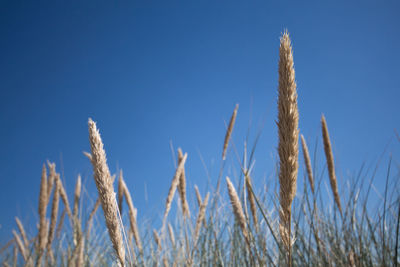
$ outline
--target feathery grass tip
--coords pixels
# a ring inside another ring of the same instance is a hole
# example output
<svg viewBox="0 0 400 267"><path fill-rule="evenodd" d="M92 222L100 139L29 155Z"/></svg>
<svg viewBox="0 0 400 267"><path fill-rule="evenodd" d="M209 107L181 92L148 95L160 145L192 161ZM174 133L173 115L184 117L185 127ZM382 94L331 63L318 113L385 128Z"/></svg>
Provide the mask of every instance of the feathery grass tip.
<svg viewBox="0 0 400 267"><path fill-rule="evenodd" d="M336 203L341 214L342 214L342 211L340 199L338 191L337 181L335 172L334 161L331 143L330 139L327 125L326 120L324 115L322 115L321 118L322 133L323 137L324 149L326 157L330 182L331 187L333 194L335 202Z"/></svg>
<svg viewBox="0 0 400 267"><path fill-rule="evenodd" d="M314 193L314 182L312 168L311 161L307 144L303 135L301 135L301 139L303 150L303 155L304 161L306 168L308 178L313 195Z"/></svg>
<svg viewBox="0 0 400 267"><path fill-rule="evenodd" d="M223 161L224 160L226 159L226 155L229 142L233 129L235 122L239 105L237 103L235 107L235 108L231 117L230 120L226 133L224 141L222 157Z"/></svg>
<svg viewBox="0 0 400 267"><path fill-rule="evenodd" d="M101 138L95 122L89 118L88 122L89 134L89 138L91 149L91 155L95 182L98 190L101 201L106 223L111 241L119 261L122 266L125 266L125 250L118 218L118 210L117 203L109 169L107 163L106 156Z"/></svg>
<svg viewBox="0 0 400 267"><path fill-rule="evenodd" d="M298 166L298 137L299 133L298 124L299 116L297 104L297 96L292 48L288 32L286 30L280 39L279 60L279 75L278 98L278 122L277 122L279 137L278 151L279 157L279 176L280 192L279 196L280 204L280 223L279 228L282 241L287 250L288 258L288 265L291 266L291 205L296 193Z"/></svg>

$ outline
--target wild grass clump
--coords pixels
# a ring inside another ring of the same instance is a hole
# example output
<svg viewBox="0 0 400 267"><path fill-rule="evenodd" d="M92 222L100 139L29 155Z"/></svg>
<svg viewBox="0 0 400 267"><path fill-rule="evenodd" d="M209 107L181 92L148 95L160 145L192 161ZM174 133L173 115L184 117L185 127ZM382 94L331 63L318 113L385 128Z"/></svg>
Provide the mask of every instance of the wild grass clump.
<svg viewBox="0 0 400 267"><path fill-rule="evenodd" d="M249 157L246 147L243 153L243 158L231 167L237 171L226 175L225 166L229 158L229 142L233 143L233 130L239 108L236 104L226 132L222 148L221 166L217 177L211 177L216 186L209 192L201 192L197 186L187 187L185 164L189 155L177 149L178 161L168 193L166 188L165 208L159 222L149 222L139 216L131 195L138 188L128 188L121 170L117 181L108 168L104 146L95 122L90 119L88 123L91 152L85 153L92 165L97 194L91 199L80 176L77 177L74 194L68 195L55 165L49 162L43 166L40 184L37 231L29 231L21 218L16 218L16 228L10 234L11 240L0 248L0 256L3 266L340 266L399 266L400 193L399 167L390 159L386 166L380 162L373 170L361 168L357 176L345 178L336 176L333 151L325 117L321 119L322 139L326 162L319 171L311 160L305 136L301 135L304 164L304 183L301 190L297 190L299 183L299 118L292 46L287 31L281 37L279 55L278 114L277 124L279 161L276 175L270 178L268 187L261 183L262 178L253 172L255 145ZM385 183L384 192L379 192L376 188L376 183ZM175 201L179 207L170 215ZM225 176L226 186L219 186ZM386 168L385 174L377 170ZM315 147L314 158L319 149Z"/></svg>

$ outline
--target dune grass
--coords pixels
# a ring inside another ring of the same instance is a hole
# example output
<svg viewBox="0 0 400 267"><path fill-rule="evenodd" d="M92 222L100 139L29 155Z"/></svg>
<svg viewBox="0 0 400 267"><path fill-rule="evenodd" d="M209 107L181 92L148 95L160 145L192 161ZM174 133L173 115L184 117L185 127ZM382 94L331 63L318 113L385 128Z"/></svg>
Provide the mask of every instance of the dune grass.
<svg viewBox="0 0 400 267"><path fill-rule="evenodd" d="M385 181L384 192L376 192L377 168L382 168L382 161L371 171L366 171L361 167L359 174L346 180L348 187L339 188L338 178L335 173L334 157L325 117L321 119L322 138L327 162L318 173L311 160L305 137L301 135L304 163L304 184L302 192L297 191L299 162L299 139L297 97L292 48L289 35L286 31L281 37L279 71L277 132L278 136L278 173L270 179L280 188L274 192L261 187L252 171L254 160L251 152L249 163L245 148L243 161L238 161L236 168L241 170L236 177L225 177L226 186L219 186L233 134L238 105L234 109L222 146L221 169L218 177L213 177L216 186L213 192L200 192L197 186L186 188L185 164L188 154L178 149L178 164L167 196L160 229L154 229L151 223L138 224L138 214L121 170L117 183L109 170L99 130L94 122L89 118L89 139L92 153L85 153L93 166L93 176L99 194L92 199L86 193L78 175L71 209L68 195L53 163L44 164L40 184L37 231L32 233L27 231L20 219L16 217L16 228L10 234L11 240L0 248L0 256L3 266L353 266L398 266L400 203L399 170L393 171L393 162L389 160L385 177L379 177L379 181ZM169 216L174 200L178 207L175 220ZM378 201L375 207L370 202L372 193ZM190 203L189 194L195 194L196 203ZM323 185L330 184L330 191L324 190ZM129 209L123 209L124 199ZM101 205L103 212L98 210Z"/></svg>

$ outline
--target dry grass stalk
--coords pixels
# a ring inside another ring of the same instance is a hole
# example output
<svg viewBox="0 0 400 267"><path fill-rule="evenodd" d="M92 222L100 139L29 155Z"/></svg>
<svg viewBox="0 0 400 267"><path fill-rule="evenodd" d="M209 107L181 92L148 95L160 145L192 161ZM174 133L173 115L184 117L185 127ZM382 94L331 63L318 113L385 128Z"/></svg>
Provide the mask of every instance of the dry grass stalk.
<svg viewBox="0 0 400 267"><path fill-rule="evenodd" d="M333 155L327 124L324 115L322 115L321 119L322 131L324 147L328 169L330 181L331 188L334 196L334 199L338 207L341 214L342 214L342 211L340 199L338 191L337 181L335 171Z"/></svg>
<svg viewBox="0 0 400 267"><path fill-rule="evenodd" d="M296 193L296 187L298 168L298 137L299 133L298 126L299 112L298 114L296 85L292 49L289 34L285 31L280 40L279 59L279 79L278 102L278 121L277 123L279 135L279 140L278 151L280 160L279 164L280 202L280 233L283 243L286 248L288 255L288 265L291 266L291 205Z"/></svg>
<svg viewBox="0 0 400 267"><path fill-rule="evenodd" d="M250 176L249 175L246 170L245 178L247 194L247 196L250 206L250 208L253 220L253 223L257 232L258 232L259 226L258 227L257 209L255 201L254 196L252 193L252 189L253 189Z"/></svg>
<svg viewBox="0 0 400 267"><path fill-rule="evenodd" d="M81 227L78 214L79 208L79 204L81 192L81 177L82 176L78 175L74 193L74 197L73 216L73 223L74 227L73 232L73 241L75 246L79 246L79 241L81 234Z"/></svg>
<svg viewBox="0 0 400 267"><path fill-rule="evenodd" d="M239 105L237 103L236 105L230 120L227 131L225 136L223 148L222 159L225 160L226 158L226 154L230 138L232 133L236 118Z"/></svg>
<svg viewBox="0 0 400 267"><path fill-rule="evenodd" d="M242 206L240 202L239 198L235 189L229 178L230 177L226 177L228 192L233 210L235 217L236 220L240 227L242 231L242 233L246 240L248 241L248 237L247 226L245 217Z"/></svg>
<svg viewBox="0 0 400 267"><path fill-rule="evenodd" d="M190 212L189 207L186 196L186 182L185 169L183 168L180 176L179 179L178 191L180 196L181 201L182 211L183 215L187 217L188 219L190 216ZM181 149L179 147L178 152L178 166L181 161L182 161L183 157L183 154Z"/></svg>
<svg viewBox="0 0 400 267"><path fill-rule="evenodd" d="M198 188L197 185L194 185L196 196L197 202L199 207L200 207L202 202L202 198L201 196Z"/></svg>
<svg viewBox="0 0 400 267"><path fill-rule="evenodd" d="M195 189L196 197L199 208L200 209L203 202L201 195L197 186L196 184L194 187ZM203 225L206 226L207 224L206 219L204 216L203 221Z"/></svg>
<svg viewBox="0 0 400 267"><path fill-rule="evenodd" d="M50 201L51 192L53 188L54 183L56 179L55 163L53 163L47 162L47 163L49 170L48 183L47 187L47 191L48 201Z"/></svg>
<svg viewBox="0 0 400 267"><path fill-rule="evenodd" d="M155 241L158 248L158 251L161 251L162 249L161 241L159 236L156 230L154 228L153 231L153 236Z"/></svg>
<svg viewBox="0 0 400 267"><path fill-rule="evenodd" d="M122 179L122 170L120 170L118 185L118 207L121 215L122 217L122 208L123 196Z"/></svg>
<svg viewBox="0 0 400 267"><path fill-rule="evenodd" d="M92 210L89 215L89 217L86 224L87 225L86 230L86 239L89 240L91 228L92 226L94 216L98 209L101 203L100 197L98 195L98 198L97 198L94 206ZM112 183L113 183L115 179L115 175L113 175L112 178Z"/></svg>
<svg viewBox="0 0 400 267"><path fill-rule="evenodd" d="M49 228L50 223L48 219L46 217L44 227L44 234L42 238L43 238L44 242L44 248L42 249L39 245L40 243L38 242L36 247L35 247L38 252L37 254L38 256L36 259L36 265L34 266L41 266L42 262L42 258L45 254L46 251L45 250L47 243ZM46 261L45 264L47 264Z"/></svg>
<svg viewBox="0 0 400 267"><path fill-rule="evenodd" d="M73 218L70 206L67 195L65 189L63 185L59 174L56 174L56 178L59 182L60 184L60 189L59 187L60 193L60 195L65 207L65 209L69 218L72 220L73 220Z"/></svg>
<svg viewBox="0 0 400 267"><path fill-rule="evenodd" d="M163 260L164 267L169 267L169 265L168 260L166 256L165 257L164 255Z"/></svg>
<svg viewBox="0 0 400 267"><path fill-rule="evenodd" d="M355 267L357 266L355 260L355 254L353 249L352 248L348 254L349 267Z"/></svg>
<svg viewBox="0 0 400 267"><path fill-rule="evenodd" d="M39 222L38 245L38 249L39 249L36 266L37 265L41 265L41 261L47 241L46 238L47 234L46 219L46 212L48 200L47 191L47 175L46 166L44 165L43 164L42 173L40 190L39 201L38 211L39 215Z"/></svg>
<svg viewBox="0 0 400 267"><path fill-rule="evenodd" d="M84 266L84 252L85 240L84 238L80 238L78 244L78 245L76 249L76 267Z"/></svg>
<svg viewBox="0 0 400 267"><path fill-rule="evenodd" d="M202 225L205 225L205 214L209 199L209 194L208 192L203 202L201 202L201 196L200 199L201 204L200 202L199 212L196 221L195 228L193 236L193 248L192 252L189 256L186 261L186 265L184 266L189 266L189 267L193 265L193 253L197 248L197 243ZM182 245L181 250L184 250ZM183 254L183 251L179 252ZM174 265L175 267L175 262Z"/></svg>
<svg viewBox="0 0 400 267"><path fill-rule="evenodd" d="M13 236L14 234L14 239L19 250L25 262L27 262L28 257L27 250L28 248L24 246L24 245L20 237L16 231L14 230L12 230Z"/></svg>
<svg viewBox="0 0 400 267"><path fill-rule="evenodd" d="M59 191L60 185L60 181L56 180L55 189L54 191L52 204L51 211L50 224L48 236L47 245L47 250L50 250L52 242L54 238L55 230L57 222L58 213L59 203L59 199L60 193L59 195L60 189Z"/></svg>
<svg viewBox="0 0 400 267"><path fill-rule="evenodd" d="M173 229L170 223L168 223L168 227L169 235L171 242L173 246L174 248L175 246L175 237Z"/></svg>
<svg viewBox="0 0 400 267"><path fill-rule="evenodd" d="M163 224L162 228L164 229L166 220L171 207L172 202L177 186L178 186L180 177L184 168L184 165L186 161L187 157L187 153L185 153L182 159L179 163L172 181L169 191L166 201L166 208L164 213Z"/></svg>
<svg viewBox="0 0 400 267"><path fill-rule="evenodd" d="M83 153L91 162L92 160L92 156L89 152L83 151Z"/></svg>
<svg viewBox="0 0 400 267"><path fill-rule="evenodd" d="M74 199L73 214L74 218L77 218L78 216L79 203L81 192L81 177L82 176L78 175L77 181L76 183L74 195Z"/></svg>
<svg viewBox="0 0 400 267"><path fill-rule="evenodd" d="M14 246L13 251L13 266L16 267L17 265L18 254L18 250L17 246Z"/></svg>
<svg viewBox="0 0 400 267"><path fill-rule="evenodd" d="M65 219L66 211L66 210L65 208L61 214L58 225L57 226L56 233L56 237L59 238L60 238L62 227L63 229L63 224Z"/></svg>
<svg viewBox="0 0 400 267"><path fill-rule="evenodd" d="M18 217L15 217L16 222L19 230L25 247L29 247L29 241L28 239L22 223L21 222Z"/></svg>
<svg viewBox="0 0 400 267"><path fill-rule="evenodd" d="M79 266L78 263L78 259L80 251L81 243L82 238L81 237L73 247L72 245L69 249L68 247L68 254L71 256L68 256L70 264L71 265L75 267L75 266Z"/></svg>
<svg viewBox="0 0 400 267"><path fill-rule="evenodd" d="M106 223L111 241L112 241L114 249L121 265L125 267L125 250L118 218L117 209L118 209L112 182L110 172L107 163L106 156L101 138L95 123L90 118L88 122L89 130L89 139L91 148L92 164L93 165L94 177L101 201Z"/></svg>
<svg viewBox="0 0 400 267"><path fill-rule="evenodd" d="M91 229L94 216L96 213L101 203L101 200L99 196L98 197L96 200L95 204L92 209L92 210L89 215L89 217L87 221L87 226L86 230L87 234L86 238L89 239ZM113 183L115 179L115 175L113 175L112 178L112 183Z"/></svg>
<svg viewBox="0 0 400 267"><path fill-rule="evenodd" d="M130 224L131 230L137 246L141 255L143 255L143 249L139 232L137 222L137 209L134 207L131 195L122 176L120 177L122 189L127 203L128 204L129 212Z"/></svg>
<svg viewBox="0 0 400 267"><path fill-rule="evenodd" d="M306 168L307 174L311 188L313 195L314 193L314 182L312 168L311 161L307 144L303 135L301 135L301 139L303 150L303 156Z"/></svg>
<svg viewBox="0 0 400 267"><path fill-rule="evenodd" d="M133 238L133 234L131 229L129 228L127 235L128 235L128 241L129 249L132 251L134 251ZM134 255L135 257L135 254Z"/></svg>
<svg viewBox="0 0 400 267"><path fill-rule="evenodd" d="M199 210L198 216L197 216L195 228L193 241L195 246L196 246L202 224L205 218L205 214L206 208L208 204L209 197L209 193L208 192L204 200L201 204Z"/></svg>
<svg viewBox="0 0 400 267"><path fill-rule="evenodd" d="M53 250L51 248L49 249L48 249L46 254L47 258L46 261L52 264L53 266L55 262L56 261Z"/></svg>

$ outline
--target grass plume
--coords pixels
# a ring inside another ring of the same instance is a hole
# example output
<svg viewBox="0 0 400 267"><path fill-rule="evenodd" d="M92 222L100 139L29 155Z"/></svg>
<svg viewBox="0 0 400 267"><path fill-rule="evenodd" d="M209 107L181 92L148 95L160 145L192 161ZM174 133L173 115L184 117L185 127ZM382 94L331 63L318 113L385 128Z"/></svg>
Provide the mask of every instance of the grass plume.
<svg viewBox="0 0 400 267"><path fill-rule="evenodd" d="M190 217L190 212L189 207L186 196L186 179L185 170L183 166L183 168L179 178L178 191L180 196L182 209L183 214L188 218ZM183 153L181 149L179 147L178 152L178 166L183 159Z"/></svg>
<svg viewBox="0 0 400 267"><path fill-rule="evenodd" d="M235 108L230 119L230 120L226 133L224 140L223 148L222 159L224 160L226 159L226 155L230 138L231 138L232 133L236 118L239 106L240 105L236 104Z"/></svg>
<svg viewBox="0 0 400 267"><path fill-rule="evenodd" d="M118 209L114 191L105 153L99 131L98 131L95 123L90 118L88 122L89 130L89 138L91 149L91 153L94 176L95 181L99 194L109 235L118 259L121 265L125 267L125 250L123 243L121 231L118 219L117 210Z"/></svg>
<svg viewBox="0 0 400 267"><path fill-rule="evenodd" d="M322 133L323 137L324 149L326 157L326 160L328 168L329 179L335 202L342 216L342 209L338 189L336 176L332 148L330 139L327 125L326 120L324 115L322 115L321 118Z"/></svg>
<svg viewBox="0 0 400 267"><path fill-rule="evenodd" d="M129 215L131 230L137 246L141 255L143 255L143 248L137 223L137 209L134 207L131 195L121 173L120 179L121 183L121 188L125 197L129 210Z"/></svg>
<svg viewBox="0 0 400 267"><path fill-rule="evenodd" d="M242 233L246 240L248 241L248 236L247 225L243 209L236 191L234 187L229 178L230 177L226 177L226 180L228 191L229 196L231 204L235 218L240 227L242 231Z"/></svg>
<svg viewBox="0 0 400 267"><path fill-rule="evenodd" d="M164 216L163 221L163 227L161 228L164 228L168 214L171 208L172 201L179 182L180 177L184 169L184 167L187 157L187 153L185 153L178 165L176 169L176 171L171 183L171 184L166 201Z"/></svg>
<svg viewBox="0 0 400 267"><path fill-rule="evenodd" d="M291 267L291 248L292 244L291 233L291 207L296 191L298 167L298 134L299 136L298 124L299 116L297 104L297 96L293 58L291 43L288 33L285 31L280 39L279 60L279 76L278 99L278 122L277 122L279 137L278 151L279 157L279 176L280 192L279 196L280 206L280 224L279 228L282 241L287 250L288 260L287 264Z"/></svg>
<svg viewBox="0 0 400 267"><path fill-rule="evenodd" d="M42 256L43 256L46 244L47 231L46 222L46 212L48 200L47 191L47 174L46 167L47 166L43 165L42 170L41 183L39 197L39 204L38 208L39 218L39 224L38 243L39 253L36 261L36 265L41 265L42 260Z"/></svg>
<svg viewBox="0 0 400 267"><path fill-rule="evenodd" d="M26 234L24 227L22 223L19 219L18 217L15 217L16 222L22 238L24 246L27 247L29 246L29 241Z"/></svg>
<svg viewBox="0 0 400 267"><path fill-rule="evenodd" d="M303 135L301 135L301 139L303 150L303 155L304 161L306 168L308 178L313 195L314 193L314 181L312 169L311 161L307 144Z"/></svg>
<svg viewBox="0 0 400 267"><path fill-rule="evenodd" d="M47 250L51 252L51 247L54 237L55 234L57 221L59 204L60 190L60 181L57 179L55 179L55 187L54 191L52 204L51 211L50 223L48 236L47 243ZM54 260L53 258L52 261Z"/></svg>
<svg viewBox="0 0 400 267"><path fill-rule="evenodd" d="M249 202L251 212L253 220L253 224L255 228L257 231L258 233L258 226L257 209L255 201L254 196L251 191L252 190L252 186L251 179L248 173L248 171L246 171L245 174L245 181L247 193L247 198Z"/></svg>

